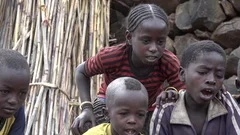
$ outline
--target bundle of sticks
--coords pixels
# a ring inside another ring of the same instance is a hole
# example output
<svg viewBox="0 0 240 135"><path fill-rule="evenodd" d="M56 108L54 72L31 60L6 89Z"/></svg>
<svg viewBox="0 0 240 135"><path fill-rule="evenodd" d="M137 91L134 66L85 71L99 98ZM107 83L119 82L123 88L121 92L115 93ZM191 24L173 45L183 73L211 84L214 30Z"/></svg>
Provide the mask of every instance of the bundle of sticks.
<svg viewBox="0 0 240 135"><path fill-rule="evenodd" d="M70 127L74 118L78 116L80 112L79 107L80 104L78 92L75 85L74 78L75 67L89 57L94 56L101 47L108 46L109 42L109 21L110 0L0 0L0 48L5 48L17 50L25 56L30 66L31 74L31 81L29 89L29 94L25 103L26 124L25 135L34 135L71 134ZM101 76L97 76L93 78L91 86L92 97L94 97L101 81Z"/></svg>

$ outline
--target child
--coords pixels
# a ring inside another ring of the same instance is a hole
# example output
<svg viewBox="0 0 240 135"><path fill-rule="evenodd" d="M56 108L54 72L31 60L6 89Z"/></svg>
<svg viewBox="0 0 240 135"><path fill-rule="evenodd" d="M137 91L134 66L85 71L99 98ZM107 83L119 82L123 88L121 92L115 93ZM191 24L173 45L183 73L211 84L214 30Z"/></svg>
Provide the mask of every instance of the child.
<svg viewBox="0 0 240 135"><path fill-rule="evenodd" d="M225 73L225 66L226 58L224 50L217 44L212 41L207 40L205 41L201 41L194 43L188 48L184 52L181 63L179 74L180 80L184 82L186 86L186 90L181 90L179 93L179 99L174 103L168 103L156 108L152 117L150 127L150 135L177 135L179 134L188 135L239 135L240 133L239 127L240 123L240 117L239 115L240 111L237 105L229 93L223 94L221 100L215 97L215 96L222 87L223 82Z"/></svg>
<svg viewBox="0 0 240 135"><path fill-rule="evenodd" d="M170 86L174 87L179 90L180 89L185 88L184 83L181 82L178 77L179 62L176 56L165 48L166 40L169 30L169 26L166 13L159 7L153 4L141 4L131 9L131 10L128 16L128 24L126 34L126 38L127 42L116 46L106 47L100 50L94 57L90 58L76 68L76 82L79 92L81 103L82 112L74 121L72 125L72 130L74 134L79 134L82 132L83 126L86 122L90 121L93 127L95 124L95 116L97 124L104 122L106 122L103 118L102 109L105 105L105 94L106 88L110 82L117 78L127 76L132 77L140 81L147 89L149 98L148 113L145 127L147 132L149 131L148 127L151 116L154 109L153 103L154 104L158 95L163 91L162 85L165 80L167 80ZM103 81L96 99L93 106L90 97L90 77L98 74L103 74Z"/></svg>
<svg viewBox="0 0 240 135"><path fill-rule="evenodd" d="M148 104L148 94L146 88L137 80L133 78L129 77L121 77L117 79L116 79L109 84L106 91L106 111L105 109L106 115L110 119L110 123L104 123L92 128L87 131L84 135L123 135L127 134L136 135L140 135L140 133L143 127L147 112ZM131 96L134 95L136 96Z"/></svg>
<svg viewBox="0 0 240 135"><path fill-rule="evenodd" d="M0 135L22 135L24 134L25 122L25 117L23 104L25 100L26 96L28 92L28 88L30 80L30 72L28 64L24 57L19 53L15 51L11 50L0 49Z"/></svg>

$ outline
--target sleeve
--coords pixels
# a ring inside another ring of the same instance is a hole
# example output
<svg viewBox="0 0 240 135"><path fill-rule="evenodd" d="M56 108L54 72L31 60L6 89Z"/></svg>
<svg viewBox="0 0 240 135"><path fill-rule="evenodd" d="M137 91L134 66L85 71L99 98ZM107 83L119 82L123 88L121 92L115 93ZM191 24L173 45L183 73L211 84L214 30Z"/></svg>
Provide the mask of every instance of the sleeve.
<svg viewBox="0 0 240 135"><path fill-rule="evenodd" d="M168 104L163 104L165 105L158 107L160 108L155 108L155 109L150 122L150 132L149 130L150 135L168 135L172 134L170 132L170 111L168 114L167 111L169 110L166 105Z"/></svg>
<svg viewBox="0 0 240 135"><path fill-rule="evenodd" d="M95 75L104 73L104 70L103 65L101 59L104 49L101 49L96 55L86 60L85 65L85 70L87 74L88 77L94 76Z"/></svg>
<svg viewBox="0 0 240 135"><path fill-rule="evenodd" d="M240 111L239 107L236 102L232 97L230 93L228 91L227 94L223 95L223 99L222 97L223 103L228 111L228 113L226 119L226 134L233 135L239 135L240 133Z"/></svg>
<svg viewBox="0 0 240 135"><path fill-rule="evenodd" d="M9 135L24 135L25 123L25 119L24 106L21 106L18 111L14 114L15 120L9 132Z"/></svg>
<svg viewBox="0 0 240 135"><path fill-rule="evenodd" d="M164 63L166 63L166 73L165 71L167 79L167 80L170 87L174 87L178 90L183 89L185 89L185 84L181 81L180 80L178 74L179 76L179 73L180 63L178 59L174 54L170 53L171 54L166 54L166 57L163 58Z"/></svg>

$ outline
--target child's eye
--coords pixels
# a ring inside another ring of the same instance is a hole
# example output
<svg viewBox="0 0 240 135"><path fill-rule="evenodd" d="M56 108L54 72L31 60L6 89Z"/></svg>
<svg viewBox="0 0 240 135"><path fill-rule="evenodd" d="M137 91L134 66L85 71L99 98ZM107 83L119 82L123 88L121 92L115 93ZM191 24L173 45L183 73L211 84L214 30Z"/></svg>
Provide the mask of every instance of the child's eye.
<svg viewBox="0 0 240 135"><path fill-rule="evenodd" d="M160 46L165 44L165 41L161 40L158 40L157 42L158 46L159 44Z"/></svg>
<svg viewBox="0 0 240 135"><path fill-rule="evenodd" d="M202 75L206 75L207 73L208 72L198 71L198 74Z"/></svg>
<svg viewBox="0 0 240 135"><path fill-rule="evenodd" d="M28 93L26 92L20 92L20 95L26 95Z"/></svg>
<svg viewBox="0 0 240 135"><path fill-rule="evenodd" d="M145 117L146 114L144 113L139 113L138 116L141 117Z"/></svg>
<svg viewBox="0 0 240 135"><path fill-rule="evenodd" d="M0 93L3 94L8 94L9 92L9 90L0 90Z"/></svg>
<svg viewBox="0 0 240 135"><path fill-rule="evenodd" d="M150 42L151 41L147 38L143 39L142 38L142 43L145 44L149 44Z"/></svg>
<svg viewBox="0 0 240 135"><path fill-rule="evenodd" d="M127 115L127 112L120 112L119 114L124 116Z"/></svg>

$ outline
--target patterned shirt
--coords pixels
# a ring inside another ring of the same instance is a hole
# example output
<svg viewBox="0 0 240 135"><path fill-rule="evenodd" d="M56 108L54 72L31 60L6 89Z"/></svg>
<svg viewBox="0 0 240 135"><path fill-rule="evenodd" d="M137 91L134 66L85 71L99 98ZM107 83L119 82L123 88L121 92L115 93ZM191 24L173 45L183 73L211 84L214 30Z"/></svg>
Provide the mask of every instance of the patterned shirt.
<svg viewBox="0 0 240 135"><path fill-rule="evenodd" d="M132 50L131 45L121 44L116 46L106 47L100 50L95 56L88 59L85 63L85 70L88 77L90 77L99 74L103 74L103 80L99 91L98 96L99 97L105 98L105 93L107 85L112 81L117 78L127 76L132 77L140 81L146 88L148 92L149 100L149 111L153 111L154 107L151 106L155 101L157 96L163 91L162 85L165 80L167 80L170 86L174 87L179 90L180 89L185 88L185 85L179 80L178 75L179 65L179 61L175 55L171 52L165 49L162 56L158 61L152 68L150 68L146 74L142 74L136 69L134 67L131 58Z"/></svg>
<svg viewBox="0 0 240 135"><path fill-rule="evenodd" d="M179 93L180 97L176 103L167 103L154 110L150 124L150 135L176 135L180 134L185 135L197 135L197 134L190 120L185 106L185 102L184 98L185 92L181 90ZM234 100L229 93L225 94L222 94L222 100L215 98L210 102L207 115L202 131L201 135L240 135L240 110L238 106Z"/></svg>

